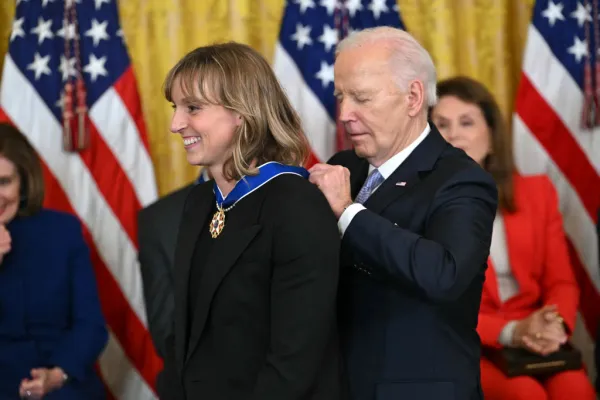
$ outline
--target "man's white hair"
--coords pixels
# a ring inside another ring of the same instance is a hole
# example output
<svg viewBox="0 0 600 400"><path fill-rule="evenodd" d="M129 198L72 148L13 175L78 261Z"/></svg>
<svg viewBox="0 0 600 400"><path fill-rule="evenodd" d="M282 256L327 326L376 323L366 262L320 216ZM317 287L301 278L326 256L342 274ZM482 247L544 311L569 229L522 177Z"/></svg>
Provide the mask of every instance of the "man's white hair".
<svg viewBox="0 0 600 400"><path fill-rule="evenodd" d="M430 55L412 35L400 29L386 26L381 26L354 32L339 43L336 48L336 56L342 51L375 42L384 42L390 47L391 53L390 60L392 71L396 74L398 87L402 90L407 90L411 80L419 80L423 83L425 91L425 101L428 107L435 106L437 99L436 87L437 81L435 65Z"/></svg>

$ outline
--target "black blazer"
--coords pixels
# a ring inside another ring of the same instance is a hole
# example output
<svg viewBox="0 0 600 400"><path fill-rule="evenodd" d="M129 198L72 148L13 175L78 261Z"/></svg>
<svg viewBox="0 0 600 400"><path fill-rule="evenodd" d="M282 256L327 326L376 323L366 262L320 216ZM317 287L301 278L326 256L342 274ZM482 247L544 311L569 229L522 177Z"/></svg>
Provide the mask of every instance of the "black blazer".
<svg viewBox="0 0 600 400"><path fill-rule="evenodd" d="M466 400L483 399L480 384L480 342L476 330L478 314L497 203L497 190L493 178L463 152L446 143L432 123L429 135L364 204L367 209L358 213L345 231L342 242L343 267L340 288L340 333L346 358L349 382L353 400ZM333 157L329 163L346 166L350 170L353 195L358 193L367 176L368 163L348 150Z"/></svg>
<svg viewBox="0 0 600 400"><path fill-rule="evenodd" d="M178 230L186 198L193 185L188 185L163 197L138 212L138 235L139 251L138 256L141 272L148 326L155 348L160 357L164 358L166 338L172 333L174 309L173 279L174 259Z"/></svg>
<svg viewBox="0 0 600 400"><path fill-rule="evenodd" d="M336 299L338 283L340 238L335 218L325 198L318 189L305 179L295 175L281 175L240 201L227 215L226 225L203 268L197 303L188 309L188 282L194 250L202 229L208 229L215 198L211 182L194 187L188 198L179 236L175 262L175 323L174 352L167 358L168 384L161 384L162 398L226 400L238 399L275 400L311 399L318 400L337 400L340 395L340 365L336 323ZM189 327L188 311L193 315L193 325Z"/></svg>

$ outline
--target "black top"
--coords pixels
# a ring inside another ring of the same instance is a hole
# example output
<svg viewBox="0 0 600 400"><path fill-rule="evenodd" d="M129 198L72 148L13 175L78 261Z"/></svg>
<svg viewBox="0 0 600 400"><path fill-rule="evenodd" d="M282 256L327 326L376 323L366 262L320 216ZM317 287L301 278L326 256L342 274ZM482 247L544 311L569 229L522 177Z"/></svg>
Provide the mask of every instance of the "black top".
<svg viewBox="0 0 600 400"><path fill-rule="evenodd" d="M217 240L211 238L208 229L215 206L213 183L199 185L193 189L188 198L181 225L175 259L175 340L165 360L165 374L158 387L161 399L262 400L340 400L341 374L336 322L336 303L339 268L340 237L336 220L326 199L316 186L296 175L287 174L276 177L239 202L227 213L225 227Z"/></svg>
<svg viewBox="0 0 600 400"><path fill-rule="evenodd" d="M209 223L204 222L194 252L192 259L192 267L190 271L190 275L188 292L188 319L190 323L188 327L187 337L189 337L189 328L193 325L194 315L189 311L193 309L198 300L198 295L201 284L202 276L203 271L212 251L214 242L219 240L221 236L213 239L211 236ZM211 221L213 216L216 211L216 204L213 200L213 205L204 221ZM226 222L235 209L235 207L226 214Z"/></svg>

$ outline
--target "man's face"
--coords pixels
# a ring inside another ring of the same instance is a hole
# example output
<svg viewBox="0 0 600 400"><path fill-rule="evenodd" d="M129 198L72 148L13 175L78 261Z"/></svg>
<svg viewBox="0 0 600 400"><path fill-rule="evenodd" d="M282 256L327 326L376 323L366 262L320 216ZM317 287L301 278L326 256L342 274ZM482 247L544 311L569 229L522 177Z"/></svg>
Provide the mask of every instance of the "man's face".
<svg viewBox="0 0 600 400"><path fill-rule="evenodd" d="M394 155L402 136L403 132L409 121L407 113L407 94L400 91L391 67L388 48L381 44L371 43L342 51L337 57L334 68L335 80L335 93L340 103L340 118L357 154L361 157L366 158L373 166L378 166Z"/></svg>

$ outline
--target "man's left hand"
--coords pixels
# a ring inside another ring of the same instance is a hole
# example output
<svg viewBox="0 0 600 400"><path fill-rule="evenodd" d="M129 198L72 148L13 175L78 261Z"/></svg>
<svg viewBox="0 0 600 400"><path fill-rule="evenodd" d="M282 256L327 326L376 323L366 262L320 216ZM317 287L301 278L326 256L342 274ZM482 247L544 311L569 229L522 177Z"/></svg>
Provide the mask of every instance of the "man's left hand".
<svg viewBox="0 0 600 400"><path fill-rule="evenodd" d="M337 219L339 219L344 210L352 203L350 184L350 173L348 169L341 166L325 164L316 164L309 170L310 174L309 181L316 185L323 193L327 199Z"/></svg>

